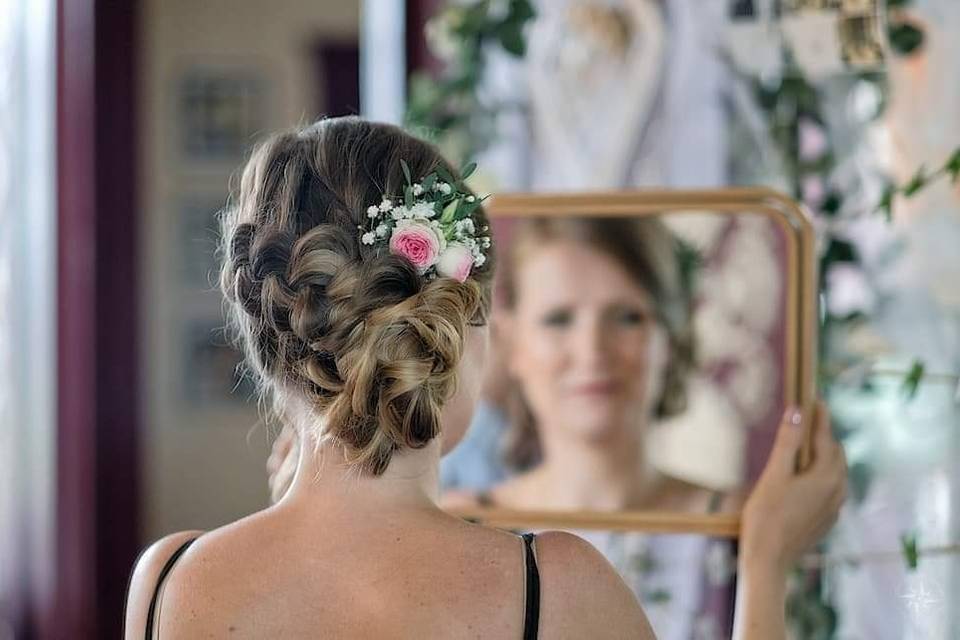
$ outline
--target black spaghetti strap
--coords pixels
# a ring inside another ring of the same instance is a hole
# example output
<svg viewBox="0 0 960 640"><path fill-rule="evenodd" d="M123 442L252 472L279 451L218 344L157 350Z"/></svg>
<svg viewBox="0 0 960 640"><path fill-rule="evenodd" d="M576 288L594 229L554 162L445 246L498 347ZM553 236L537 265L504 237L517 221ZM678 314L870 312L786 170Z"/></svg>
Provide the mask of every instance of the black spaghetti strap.
<svg viewBox="0 0 960 640"><path fill-rule="evenodd" d="M523 640L537 640L539 625L540 603L540 576L536 556L532 545L536 534L526 533L521 536L524 542L525 558L525 614Z"/></svg>
<svg viewBox="0 0 960 640"><path fill-rule="evenodd" d="M150 603L147 615L145 637L146 640L152 640L154 628L157 604L158 604L160 590L167 576L170 572L177 561L196 540L196 538L187 541L178 548L167 561L160 572Z"/></svg>

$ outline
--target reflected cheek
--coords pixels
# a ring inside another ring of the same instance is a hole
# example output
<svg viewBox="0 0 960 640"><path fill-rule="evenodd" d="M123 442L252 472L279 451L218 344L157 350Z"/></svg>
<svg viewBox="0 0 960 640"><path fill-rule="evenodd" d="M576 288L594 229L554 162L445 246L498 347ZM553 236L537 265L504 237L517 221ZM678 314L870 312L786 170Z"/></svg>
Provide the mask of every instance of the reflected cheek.
<svg viewBox="0 0 960 640"><path fill-rule="evenodd" d="M511 360L513 373L523 385L528 394L540 396L554 395L566 369L567 371L569 360L563 342L528 333L517 335L516 348Z"/></svg>
<svg viewBox="0 0 960 640"><path fill-rule="evenodd" d="M619 347L612 352L610 358L610 362L616 370L624 375L631 377L642 377L648 367L648 350L644 341L639 341L635 340L622 342Z"/></svg>

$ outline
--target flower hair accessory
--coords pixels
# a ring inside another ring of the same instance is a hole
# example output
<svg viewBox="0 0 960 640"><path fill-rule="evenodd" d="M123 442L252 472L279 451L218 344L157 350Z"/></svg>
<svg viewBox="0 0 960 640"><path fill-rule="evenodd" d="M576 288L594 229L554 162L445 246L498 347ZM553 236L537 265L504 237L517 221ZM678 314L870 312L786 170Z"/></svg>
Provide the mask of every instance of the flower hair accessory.
<svg viewBox="0 0 960 640"><path fill-rule="evenodd" d="M485 198L478 198L466 191L462 183L476 168L475 162L463 167L461 180L457 181L442 167L414 183L407 162L400 160L406 183L402 198L384 195L380 203L367 208L367 226L360 226L361 244L373 246L380 244L388 247L391 254L403 256L412 262L421 274L431 279L441 276L464 282L474 267L480 267L487 261L487 252L491 246L488 227L478 228L472 216Z"/></svg>

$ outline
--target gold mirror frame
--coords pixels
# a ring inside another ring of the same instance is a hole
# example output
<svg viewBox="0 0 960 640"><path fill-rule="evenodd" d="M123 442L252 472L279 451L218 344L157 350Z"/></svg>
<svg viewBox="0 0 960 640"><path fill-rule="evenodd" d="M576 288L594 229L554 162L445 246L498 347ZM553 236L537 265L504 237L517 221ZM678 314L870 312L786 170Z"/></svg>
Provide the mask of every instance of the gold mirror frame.
<svg viewBox="0 0 960 640"><path fill-rule="evenodd" d="M790 198L766 188L735 188L718 190L686 191L661 190L536 194L500 194L491 198L486 208L490 219L548 216L579 217L648 216L687 212L692 213L759 214L774 219L786 238L787 286L785 318L784 406L800 406L806 411L812 410L816 400L817 334L817 279L813 229L801 206ZM492 508L456 509L456 514L474 521L501 528L631 531L658 533L696 533L710 536L736 538L740 528L740 514L699 514L653 511L598 512L594 511L533 511ZM809 430L797 464L803 469L809 463L813 451Z"/></svg>

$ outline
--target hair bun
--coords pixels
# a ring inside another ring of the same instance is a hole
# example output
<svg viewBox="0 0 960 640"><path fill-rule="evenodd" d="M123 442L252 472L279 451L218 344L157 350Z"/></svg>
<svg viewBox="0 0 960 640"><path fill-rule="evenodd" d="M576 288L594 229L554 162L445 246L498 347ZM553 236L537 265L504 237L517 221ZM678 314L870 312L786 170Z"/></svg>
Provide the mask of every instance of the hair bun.
<svg viewBox="0 0 960 640"><path fill-rule="evenodd" d="M344 383L342 390L330 405L329 424L335 435L352 447L351 459L377 473L383 470L393 451L401 447L420 448L440 433L440 410L456 389L456 371L462 354L467 323L481 303L481 291L477 283L441 279L424 284L418 292L402 298L401 293L418 286L423 280L407 261L391 257L373 268L362 270L358 276L359 288L346 307L335 308L331 315L334 331L342 340L336 365Z"/></svg>

